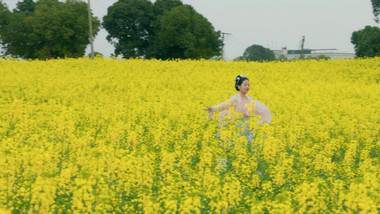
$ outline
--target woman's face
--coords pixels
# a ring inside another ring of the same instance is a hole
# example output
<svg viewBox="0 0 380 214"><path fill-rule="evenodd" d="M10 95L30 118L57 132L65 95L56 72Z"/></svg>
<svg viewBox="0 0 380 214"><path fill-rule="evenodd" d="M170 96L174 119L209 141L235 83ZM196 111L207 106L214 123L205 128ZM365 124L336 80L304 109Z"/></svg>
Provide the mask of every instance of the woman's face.
<svg viewBox="0 0 380 214"><path fill-rule="evenodd" d="M238 85L239 90L244 93L248 93L248 92L250 88L249 80L244 80L241 85Z"/></svg>

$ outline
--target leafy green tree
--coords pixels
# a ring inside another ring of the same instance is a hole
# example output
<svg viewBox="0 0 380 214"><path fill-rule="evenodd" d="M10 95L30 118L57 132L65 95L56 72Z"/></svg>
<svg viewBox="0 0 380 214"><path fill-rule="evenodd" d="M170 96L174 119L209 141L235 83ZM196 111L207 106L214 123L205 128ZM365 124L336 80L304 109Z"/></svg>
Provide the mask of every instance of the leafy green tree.
<svg viewBox="0 0 380 214"><path fill-rule="evenodd" d="M79 57L84 56L86 47L89 43L88 17L87 4L83 2L73 0L69 0L64 3L62 3L57 0L40 0L35 3L30 0L24 0L23 2L19 2L13 12L8 14L9 20L5 23L0 23L0 35L2 44L6 50L6 53L16 57L27 58L39 58L41 59L63 57ZM93 17L93 28L94 36L98 32L100 23L98 19Z"/></svg>
<svg viewBox="0 0 380 214"><path fill-rule="evenodd" d="M9 22L9 20L10 12L6 6L7 5L4 5L0 0L0 33L6 24L7 25ZM1 57L4 53L4 51L1 47L1 45L0 45L0 50L1 50L0 55ZM0 37L0 44L1 44L2 44L1 39L1 35Z"/></svg>
<svg viewBox="0 0 380 214"><path fill-rule="evenodd" d="M27 53L27 35L29 35L28 30L27 32L27 27L24 22L24 17L25 19L26 14L30 14L30 10L34 10L34 8L26 8L24 3L26 0L23 2L19 2L13 12L14 13L10 12L6 6L2 4L3 9L0 12L0 17L5 17L3 21L0 21L0 33L1 43L5 51L5 55L20 56L16 53Z"/></svg>
<svg viewBox="0 0 380 214"><path fill-rule="evenodd" d="M379 23L380 17L380 0L371 0L373 11L373 13L375 17L375 22L378 23Z"/></svg>
<svg viewBox="0 0 380 214"><path fill-rule="evenodd" d="M115 56L122 55L124 58L139 57L145 56L153 30L152 21L154 20L153 5L150 1L144 0L120 0L108 8L107 14L103 19L103 26L108 32L107 40L115 46Z"/></svg>
<svg viewBox="0 0 380 214"><path fill-rule="evenodd" d="M266 61L270 61L275 60L275 56L274 52L267 48L262 47L264 46L258 45L252 45L245 50L243 56L247 61L259 61L261 62Z"/></svg>
<svg viewBox="0 0 380 214"><path fill-rule="evenodd" d="M153 10L155 17L153 21L152 20L152 25L154 29L151 35L146 57L149 58L157 58L161 59L166 58L167 53L166 49L165 44L162 43L158 36L158 32L159 33L161 28L160 25L160 20L164 12L168 12L172 9L176 7L181 6L183 5L181 1L179 0L156 0L153 6Z"/></svg>
<svg viewBox="0 0 380 214"><path fill-rule="evenodd" d="M178 6L182 6L184 4L179 0L156 0L153 7L154 14L157 16L162 15L165 11L169 11L173 8Z"/></svg>
<svg viewBox="0 0 380 214"><path fill-rule="evenodd" d="M10 12L6 5L4 5L0 0L0 31L8 24L10 20L9 21L11 13ZM1 36L0 38L1 40Z"/></svg>
<svg viewBox="0 0 380 214"><path fill-rule="evenodd" d="M351 41L354 45L354 46L356 57L371 57L380 56L380 27L375 27L367 26L363 29L358 31L353 32L351 39Z"/></svg>
<svg viewBox="0 0 380 214"><path fill-rule="evenodd" d="M207 19L198 13L190 5L183 5L181 1L177 0L158 0L153 4L147 0L120 0L108 8L108 13L103 19L103 25L110 35L106 38L115 46L115 56L121 55L125 58L135 57L167 59L176 58L209 58L220 55L222 44L220 32L216 32Z"/></svg>
<svg viewBox="0 0 380 214"><path fill-rule="evenodd" d="M212 26L205 17L198 13L189 5L182 5L174 8L164 14L160 20L160 26L161 28L158 34L159 41L164 45L165 55L160 58L166 59L173 58L179 58L183 59L190 58L196 59L201 58L209 58L220 55L222 43L219 39L220 35L220 32L216 32Z"/></svg>
<svg viewBox="0 0 380 214"><path fill-rule="evenodd" d="M19 12L24 13L33 13L35 8L36 3L32 0L25 0L21 2L19 2L18 1L17 6L15 10L14 11L15 13Z"/></svg>

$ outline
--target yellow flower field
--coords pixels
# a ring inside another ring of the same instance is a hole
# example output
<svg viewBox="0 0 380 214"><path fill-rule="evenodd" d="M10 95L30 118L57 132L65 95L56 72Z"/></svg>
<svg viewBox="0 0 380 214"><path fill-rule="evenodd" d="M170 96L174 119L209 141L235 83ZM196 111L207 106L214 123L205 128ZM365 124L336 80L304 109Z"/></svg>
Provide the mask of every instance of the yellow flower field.
<svg viewBox="0 0 380 214"><path fill-rule="evenodd" d="M93 61L84 58L41 61L0 60L0 212L17 213L243 213L380 213L380 199L380 58L348 60L279 62L264 63L244 62L202 61L117 60L98 58ZM234 88L234 78L239 74L246 74L250 79L251 89L248 95L266 104L274 117L271 123L252 127L256 137L250 144L245 137L239 137L233 124L222 129L220 138L215 136L219 129L218 119L208 121L205 107L219 103L237 93Z"/></svg>

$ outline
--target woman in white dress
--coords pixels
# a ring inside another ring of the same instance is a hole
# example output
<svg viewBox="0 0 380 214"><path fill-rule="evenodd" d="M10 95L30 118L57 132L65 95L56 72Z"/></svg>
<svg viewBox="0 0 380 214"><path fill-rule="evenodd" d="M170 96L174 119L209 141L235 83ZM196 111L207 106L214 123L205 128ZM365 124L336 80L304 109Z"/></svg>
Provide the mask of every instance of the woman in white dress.
<svg viewBox="0 0 380 214"><path fill-rule="evenodd" d="M261 118L258 122L258 124L270 123L272 119L270 112L268 107L262 103L246 95L250 88L249 79L244 75L238 75L235 79L235 88L239 93L231 97L226 101L213 106L208 106L204 109L209 112L208 119L212 119L214 117L213 113L217 111L221 112L220 117L221 125L227 114L232 115L228 111L231 106L234 111L239 113L243 117L238 116L239 121L237 127L243 128L243 133L238 133L246 136L248 141L249 142L253 140L254 135L250 129L249 125L250 121L250 117L259 115Z"/></svg>

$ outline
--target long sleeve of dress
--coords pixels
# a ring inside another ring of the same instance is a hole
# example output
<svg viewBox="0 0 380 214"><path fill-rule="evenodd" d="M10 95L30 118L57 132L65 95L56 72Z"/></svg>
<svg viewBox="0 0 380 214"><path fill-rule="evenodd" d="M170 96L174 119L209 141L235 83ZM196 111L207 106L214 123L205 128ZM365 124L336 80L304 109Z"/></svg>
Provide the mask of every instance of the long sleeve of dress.
<svg viewBox="0 0 380 214"><path fill-rule="evenodd" d="M257 114L261 116L261 121L260 119L259 124L270 123L272 121L272 117L268 107L264 104L256 100L255 103L255 114Z"/></svg>
<svg viewBox="0 0 380 214"><path fill-rule="evenodd" d="M226 101L215 105L211 107L213 112L218 111L222 111L227 109L233 105L236 100L235 96L230 97L227 101Z"/></svg>

